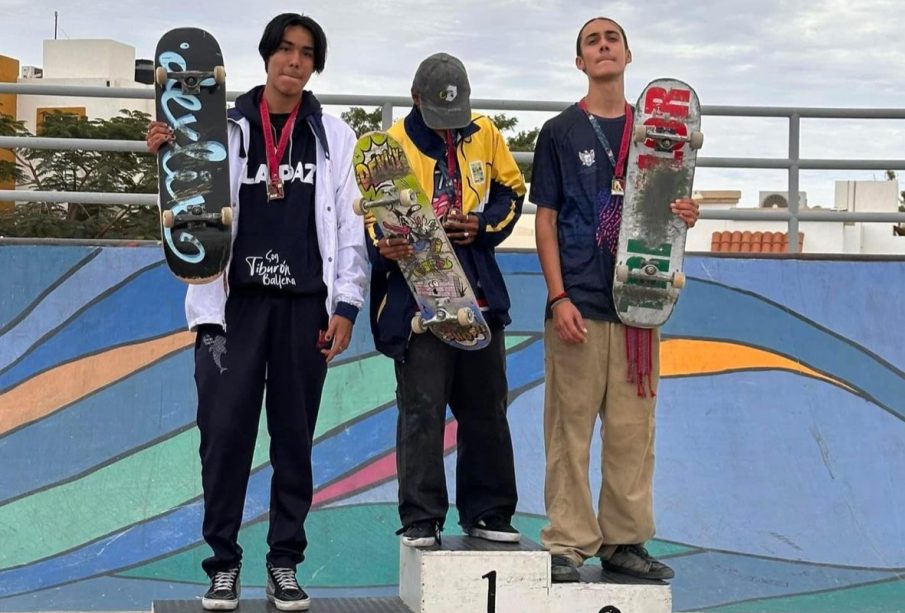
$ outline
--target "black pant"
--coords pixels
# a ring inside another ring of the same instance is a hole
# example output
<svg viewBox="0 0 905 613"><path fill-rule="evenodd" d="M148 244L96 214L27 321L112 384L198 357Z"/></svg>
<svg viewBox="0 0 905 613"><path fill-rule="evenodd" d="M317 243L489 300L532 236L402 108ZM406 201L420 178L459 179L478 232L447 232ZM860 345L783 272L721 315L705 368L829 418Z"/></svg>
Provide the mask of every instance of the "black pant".
<svg viewBox="0 0 905 613"><path fill-rule="evenodd" d="M312 501L311 447L327 366L316 345L319 329L326 329L327 319L322 295L249 294L233 292L226 303L226 333L218 326L201 326L195 342L195 376L199 401L197 421L201 437L200 450L204 499L203 537L214 553L201 564L208 575L232 566L241 560L242 550L237 541L251 467L265 386L267 419L272 469L268 561L275 566L295 568L303 559L307 542L304 525Z"/></svg>
<svg viewBox="0 0 905 613"><path fill-rule="evenodd" d="M489 347L474 352L455 349L428 333L412 335L404 362L396 362L397 400L399 411L397 426L397 467L399 483L399 512L403 527L422 520L436 520L443 526L449 506L444 467L443 444L446 410L448 404L458 422L456 485L456 499L461 525L468 528L487 514L497 513L508 519L515 512L517 497L511 436L506 416L508 388L505 370L506 358L503 328L496 325Z"/></svg>

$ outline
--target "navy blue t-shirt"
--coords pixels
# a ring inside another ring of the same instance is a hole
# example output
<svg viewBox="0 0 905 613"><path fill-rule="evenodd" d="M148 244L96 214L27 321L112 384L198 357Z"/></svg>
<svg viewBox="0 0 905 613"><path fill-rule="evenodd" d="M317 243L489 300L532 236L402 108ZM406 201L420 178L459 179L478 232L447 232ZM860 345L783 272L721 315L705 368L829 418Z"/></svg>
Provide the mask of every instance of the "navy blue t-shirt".
<svg viewBox="0 0 905 613"><path fill-rule="evenodd" d="M285 198L268 201L266 196L268 177L263 134L258 130L251 130L248 158L248 175L243 180L239 193L242 206L230 274L230 286L235 289L252 289L294 294L326 294L326 287L322 278L323 265L316 232L315 203L316 141L306 121L299 117L280 167L285 193ZM271 119L276 143L283 129L292 129L286 123L288 116L272 114Z"/></svg>
<svg viewBox="0 0 905 613"><path fill-rule="evenodd" d="M621 217L621 198L614 200L609 197L614 170L585 112L573 105L545 123L539 134L535 150L529 199L538 206L556 210L561 269L565 289L583 317L588 319L618 322L612 295L612 283L615 261L611 251L618 236L618 224ZM626 119L622 116L617 118L596 118L615 155L619 150ZM603 241L597 241L601 207L607 220Z"/></svg>

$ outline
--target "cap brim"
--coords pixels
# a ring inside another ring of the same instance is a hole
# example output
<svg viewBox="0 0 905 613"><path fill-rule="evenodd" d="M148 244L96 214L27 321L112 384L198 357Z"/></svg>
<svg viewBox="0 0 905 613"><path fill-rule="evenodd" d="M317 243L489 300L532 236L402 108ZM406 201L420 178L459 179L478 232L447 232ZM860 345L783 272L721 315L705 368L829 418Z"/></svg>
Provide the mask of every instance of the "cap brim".
<svg viewBox="0 0 905 613"><path fill-rule="evenodd" d="M421 111L425 124L432 129L457 129L465 127L471 123L471 111L469 106L464 106L456 108L433 108L422 103L421 107Z"/></svg>

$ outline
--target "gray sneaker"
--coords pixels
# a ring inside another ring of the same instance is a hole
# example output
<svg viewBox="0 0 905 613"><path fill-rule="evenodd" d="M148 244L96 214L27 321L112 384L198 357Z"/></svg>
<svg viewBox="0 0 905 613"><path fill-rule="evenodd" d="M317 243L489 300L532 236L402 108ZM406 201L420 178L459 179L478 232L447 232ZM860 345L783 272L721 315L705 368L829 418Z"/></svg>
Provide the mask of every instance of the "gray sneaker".
<svg viewBox="0 0 905 613"><path fill-rule="evenodd" d="M551 580L556 583L573 582L579 582L580 576L577 565L568 557L560 555L553 555L551 558Z"/></svg>
<svg viewBox="0 0 905 613"><path fill-rule="evenodd" d="M472 526L467 527L463 530L468 536L480 538L491 541L507 543L517 543L520 539L520 534L511 524L509 520L497 515L490 515L481 519Z"/></svg>
<svg viewBox="0 0 905 613"><path fill-rule="evenodd" d="M267 573L266 596L279 611L308 611L310 604L310 598L303 588L298 584L295 568L281 568L272 566L268 561L266 567Z"/></svg>
<svg viewBox="0 0 905 613"><path fill-rule="evenodd" d="M237 608L239 600L240 588L239 583L240 563L236 566L216 572L210 578L211 582L210 587L202 598L202 609L209 611L231 611Z"/></svg>
<svg viewBox="0 0 905 613"><path fill-rule="evenodd" d="M652 557L647 551L643 544L631 544L629 545L619 545L613 555L608 560L601 559L602 567L607 570L643 579L660 580L672 579L676 575L670 567Z"/></svg>

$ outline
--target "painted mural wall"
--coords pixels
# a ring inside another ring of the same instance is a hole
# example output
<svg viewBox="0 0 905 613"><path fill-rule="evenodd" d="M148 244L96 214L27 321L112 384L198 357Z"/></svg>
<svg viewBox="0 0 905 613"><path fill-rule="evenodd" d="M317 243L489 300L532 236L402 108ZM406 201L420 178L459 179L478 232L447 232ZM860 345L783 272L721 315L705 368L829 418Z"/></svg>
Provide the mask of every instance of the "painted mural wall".
<svg viewBox="0 0 905 613"><path fill-rule="evenodd" d="M650 549L675 567L674 606L676 611L905 611L905 336L901 324L905 298L905 261L819 261L691 257L685 266L690 281L663 333L655 492L658 534ZM192 360L193 335L186 331L182 305L185 288L170 274L155 246L109 247L0 244L0 611L61 610L148 610L153 599L196 598L207 584L199 565L208 552L200 539L201 491ZM398 568L394 440L396 409L392 362L374 352L363 312L350 348L329 371L314 449L315 505L307 526L311 543L299 577L315 596L396 595ZM542 408L544 390L542 320L544 284L534 253L500 254L513 302L513 323L507 331L510 410L520 498L515 525L535 541L544 522ZM243 588L245 597L263 597L265 540L270 476L266 430L262 422L245 509ZM448 476L455 457L455 422L447 427ZM458 517L452 509L446 528L455 534ZM600 486L598 467L591 487Z"/></svg>

